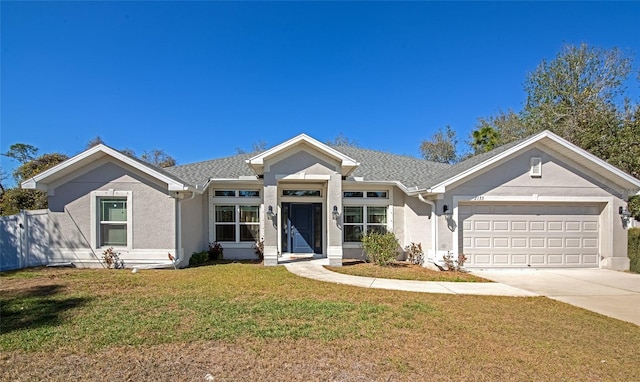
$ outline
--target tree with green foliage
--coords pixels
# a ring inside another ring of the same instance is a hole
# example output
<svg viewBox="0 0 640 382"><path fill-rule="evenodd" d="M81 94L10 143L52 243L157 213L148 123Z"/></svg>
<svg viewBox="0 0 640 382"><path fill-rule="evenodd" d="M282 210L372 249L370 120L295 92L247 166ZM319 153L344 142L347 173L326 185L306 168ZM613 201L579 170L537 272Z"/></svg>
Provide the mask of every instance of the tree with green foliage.
<svg viewBox="0 0 640 382"><path fill-rule="evenodd" d="M15 159L24 162L14 170L13 176L18 185L22 182L60 163L68 158L66 155L57 153L45 154L39 157L28 160L29 157L39 150L34 147L29 145L17 144L10 147L16 147L19 154L16 154ZM47 193L39 190L31 190L23 189L18 186L13 188L5 189L0 198L0 216L17 214L21 210L30 210L47 208Z"/></svg>
<svg viewBox="0 0 640 382"><path fill-rule="evenodd" d="M17 143L10 146L9 150L4 155L12 158L23 164L33 159L37 154L38 148L27 144Z"/></svg>
<svg viewBox="0 0 640 382"><path fill-rule="evenodd" d="M477 154L489 151L494 148L520 139L534 133L533 129L528 128L519 114L512 110L505 111L500 111L494 116L478 118L478 122L475 129L471 134L470 146L474 150L474 154Z"/></svg>
<svg viewBox="0 0 640 382"><path fill-rule="evenodd" d="M501 112L494 116L480 119L471 137L471 145L477 154L488 148L483 141L491 128L497 135L498 146L548 129L635 177L640 177L640 106L629 99L625 85L632 74L640 81L639 71L633 67L631 58L617 48L605 49L582 44L578 46L567 45L550 61L543 60L537 68L528 75L524 84L526 103L522 112ZM633 201L629 208L635 216L640 216L640 212Z"/></svg>
<svg viewBox="0 0 640 382"><path fill-rule="evenodd" d="M421 142L420 150L424 159L431 161L451 164L456 163L460 159L457 153L456 145L458 141L455 130L453 130L449 125L444 129L439 129L432 135L430 139Z"/></svg>
<svg viewBox="0 0 640 382"><path fill-rule="evenodd" d="M486 152L492 150L499 145L499 141L500 137L497 131L490 126L484 126L472 132L472 136L473 140L471 144L475 154Z"/></svg>

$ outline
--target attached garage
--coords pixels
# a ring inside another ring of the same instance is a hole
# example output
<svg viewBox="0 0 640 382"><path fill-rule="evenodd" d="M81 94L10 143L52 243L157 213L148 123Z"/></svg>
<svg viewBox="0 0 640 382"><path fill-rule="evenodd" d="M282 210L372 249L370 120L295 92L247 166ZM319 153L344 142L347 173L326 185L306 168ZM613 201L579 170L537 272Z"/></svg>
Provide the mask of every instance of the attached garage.
<svg viewBox="0 0 640 382"><path fill-rule="evenodd" d="M569 267L590 267L597 268L599 264L599 219L604 205L577 203L570 204L562 203L470 203L458 205L458 220L462 227L462 233L459 237L459 247L468 258L467 267Z"/></svg>

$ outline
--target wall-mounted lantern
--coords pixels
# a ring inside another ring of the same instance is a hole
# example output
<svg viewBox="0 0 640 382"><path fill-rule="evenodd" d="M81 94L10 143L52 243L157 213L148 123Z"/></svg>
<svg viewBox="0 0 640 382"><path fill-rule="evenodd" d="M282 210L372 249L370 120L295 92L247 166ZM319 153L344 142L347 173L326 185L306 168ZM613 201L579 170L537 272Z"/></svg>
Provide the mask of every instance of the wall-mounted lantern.
<svg viewBox="0 0 640 382"><path fill-rule="evenodd" d="M338 207L334 205L333 208L332 214L333 220L337 220L338 216L339 216Z"/></svg>

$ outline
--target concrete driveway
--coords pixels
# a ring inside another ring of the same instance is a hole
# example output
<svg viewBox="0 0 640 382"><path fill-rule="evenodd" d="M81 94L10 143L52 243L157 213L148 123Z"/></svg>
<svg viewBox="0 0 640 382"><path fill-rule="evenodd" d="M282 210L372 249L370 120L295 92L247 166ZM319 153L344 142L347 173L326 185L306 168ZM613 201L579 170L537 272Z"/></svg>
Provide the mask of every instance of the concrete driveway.
<svg viewBox="0 0 640 382"><path fill-rule="evenodd" d="M524 270L473 270L472 273L485 278L540 295L544 296L621 320L640 325L640 274L635 274L599 269L526 269Z"/></svg>

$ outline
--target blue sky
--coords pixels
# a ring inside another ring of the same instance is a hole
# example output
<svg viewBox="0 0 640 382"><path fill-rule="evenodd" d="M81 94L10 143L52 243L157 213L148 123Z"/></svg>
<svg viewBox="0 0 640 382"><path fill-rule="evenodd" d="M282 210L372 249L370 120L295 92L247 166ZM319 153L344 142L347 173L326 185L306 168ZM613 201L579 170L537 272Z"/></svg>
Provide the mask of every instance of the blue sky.
<svg viewBox="0 0 640 382"><path fill-rule="evenodd" d="M40 153L60 152L71 156L80 152L91 138L98 136L115 149L129 148L139 153L155 148L163 149L182 164L234 154L237 148L247 149L262 139L269 147L304 132L324 142L341 133L365 147L419 157L419 144L440 128L450 124L464 141L475 127L477 118L511 108L520 110L524 101L523 80L544 59L552 59L565 43L620 48L634 54L636 68L640 63L640 3L545 2L541 3L505 2L177 2L1 2L1 122L0 151L5 152L12 143L26 143L39 147ZM2 169L9 173L15 162L1 156ZM637 99L640 93L636 82L629 92Z"/></svg>

